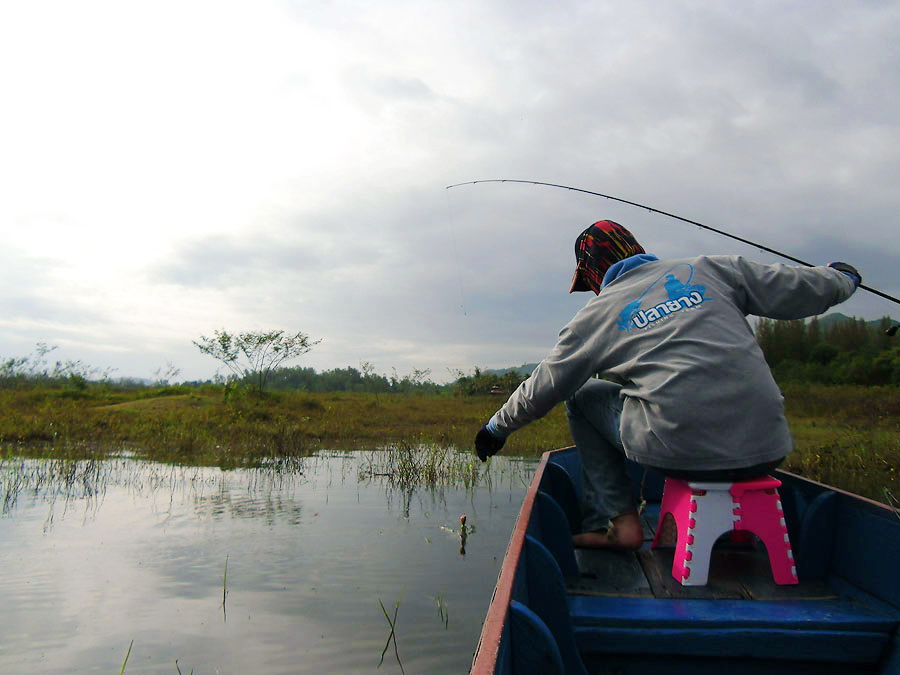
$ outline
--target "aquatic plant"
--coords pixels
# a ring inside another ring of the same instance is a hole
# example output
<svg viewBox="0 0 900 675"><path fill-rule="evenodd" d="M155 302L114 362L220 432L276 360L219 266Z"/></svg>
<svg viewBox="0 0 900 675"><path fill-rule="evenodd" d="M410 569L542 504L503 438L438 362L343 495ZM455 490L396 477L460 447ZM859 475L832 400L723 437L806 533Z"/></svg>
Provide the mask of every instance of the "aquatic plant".
<svg viewBox="0 0 900 675"><path fill-rule="evenodd" d="M126 665L128 661L133 645L134 640L131 640L123 662L120 671L120 675L124 673Z"/></svg>
<svg viewBox="0 0 900 675"><path fill-rule="evenodd" d="M453 448L431 444L414 445L402 442L391 446L380 452L362 452L358 470L359 480L382 478L392 487L405 491L419 487L431 489L442 487L459 487L472 491L489 472L491 463L482 464L467 452L461 452Z"/></svg>
<svg viewBox="0 0 900 675"><path fill-rule="evenodd" d="M437 606L439 617L444 626L445 630L449 630L449 614L446 603L444 592L443 588L439 593L438 596L433 598Z"/></svg>
<svg viewBox="0 0 900 675"><path fill-rule="evenodd" d="M226 600L228 592L227 587L228 558L230 557L226 554L224 570L223 579L222 606L223 612L223 616L225 616L226 606Z"/></svg>
<svg viewBox="0 0 900 675"><path fill-rule="evenodd" d="M125 487L137 497L161 493L171 500L177 493L192 501L198 510L211 508L207 493L213 490L217 496L215 508L227 507L235 517L258 517L262 511L269 518L277 513L296 521L296 510L291 503L272 503L270 496L288 489L296 481L302 480L303 474L301 470L287 471L279 463L234 473L194 466L178 466L149 462L131 457L99 458L80 460L45 458L0 457L0 515L5 515L15 508L20 495L24 493L49 505L48 516L43 529L48 530L52 526L57 504L62 504L64 510L77 500L89 515L99 509L109 487ZM250 502L243 500L232 503L228 495L231 485L238 485L256 500Z"/></svg>
<svg viewBox="0 0 900 675"><path fill-rule="evenodd" d="M379 604L385 617L390 627L390 632L383 650L381 656L378 666L379 669L384 661L384 657L392 641L393 642L395 655L399 666L401 670L401 673L405 674L399 654L396 637L396 627L397 617L401 600L400 598L395 603L393 619L389 615L381 599L379 597Z"/></svg>

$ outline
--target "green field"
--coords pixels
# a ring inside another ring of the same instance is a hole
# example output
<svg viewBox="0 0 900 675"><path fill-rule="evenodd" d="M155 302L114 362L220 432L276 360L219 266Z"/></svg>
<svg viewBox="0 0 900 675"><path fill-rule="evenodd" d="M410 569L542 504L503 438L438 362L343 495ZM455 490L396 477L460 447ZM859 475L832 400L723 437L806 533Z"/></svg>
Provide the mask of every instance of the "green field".
<svg viewBox="0 0 900 675"><path fill-rule="evenodd" d="M213 465L225 468L256 465L271 458L301 455L323 448L350 449L414 444L469 449L475 433L503 401L502 397L474 396L288 392L258 396L232 395L227 399L221 386L118 389L103 385L82 390L36 387L0 390L0 447L5 456L25 455L64 458L96 457L111 452L131 451L137 456L165 462ZM900 463L900 388L888 387L785 385L784 391L797 448L785 465L788 470L885 502L900 492L897 474ZM530 456L571 443L563 407L558 406L550 415L511 436L504 453Z"/></svg>

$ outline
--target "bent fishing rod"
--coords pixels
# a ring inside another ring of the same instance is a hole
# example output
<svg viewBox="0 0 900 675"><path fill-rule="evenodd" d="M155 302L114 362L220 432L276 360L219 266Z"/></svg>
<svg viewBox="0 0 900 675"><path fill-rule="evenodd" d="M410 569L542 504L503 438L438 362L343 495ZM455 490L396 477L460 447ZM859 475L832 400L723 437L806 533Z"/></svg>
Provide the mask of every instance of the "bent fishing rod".
<svg viewBox="0 0 900 675"><path fill-rule="evenodd" d="M771 248L696 221L632 201L598 192L547 182L512 179L489 179L483 180L470 181L447 186L446 189L482 183L517 183L553 187L592 195L633 206L687 223L741 242L807 267L814 267L815 265ZM859 288L896 303L900 305L900 300L888 294L860 283Z"/></svg>

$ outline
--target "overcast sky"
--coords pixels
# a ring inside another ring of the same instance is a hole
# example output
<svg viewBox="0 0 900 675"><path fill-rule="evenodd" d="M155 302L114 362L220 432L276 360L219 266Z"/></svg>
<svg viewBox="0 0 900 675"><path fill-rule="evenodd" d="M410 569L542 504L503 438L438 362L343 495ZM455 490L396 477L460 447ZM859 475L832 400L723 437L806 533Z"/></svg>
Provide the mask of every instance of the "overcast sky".
<svg viewBox="0 0 900 675"><path fill-rule="evenodd" d="M489 184L444 189L462 181L503 178L549 181L619 196L709 224L817 264L843 259L859 267L867 285L900 296L900 188L900 4L892 1L747 2L534 0L169 2L9 0L0 11L0 357L27 355L39 341L59 346L57 356L143 378L172 363L185 379L213 377L218 364L191 344L216 329L302 331L323 342L295 364L325 369L371 362L380 373L428 368L435 380L447 380L452 370L516 365L542 359L569 318L590 298L568 293L576 235L595 220L611 218L631 229L648 251L664 256L737 253L768 263L779 259L737 242L636 208L573 192L527 185ZM871 318L898 312L894 304L861 291L836 311Z"/></svg>

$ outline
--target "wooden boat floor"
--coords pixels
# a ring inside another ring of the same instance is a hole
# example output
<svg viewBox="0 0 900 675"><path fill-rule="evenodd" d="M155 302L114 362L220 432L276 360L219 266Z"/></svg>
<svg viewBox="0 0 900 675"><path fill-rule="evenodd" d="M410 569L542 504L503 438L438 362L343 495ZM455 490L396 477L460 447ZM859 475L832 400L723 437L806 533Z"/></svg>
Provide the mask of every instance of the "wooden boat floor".
<svg viewBox="0 0 900 675"><path fill-rule="evenodd" d="M723 538L714 548L710 563L708 584L704 586L683 586L671 576L674 548L651 550L651 545L657 514L651 511L644 515L645 542L641 549L635 553L584 549L575 550L581 577L567 581L569 594L602 596L694 599L777 600L833 600L837 597L822 580L804 581L794 586L779 586L774 583L765 548L757 542L749 546L733 546Z"/></svg>

